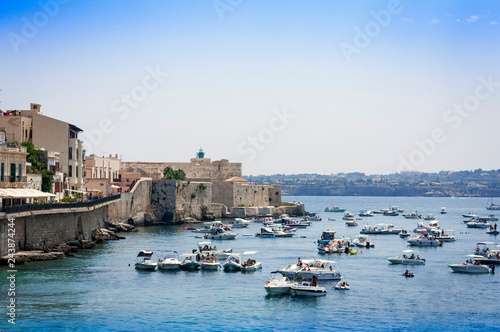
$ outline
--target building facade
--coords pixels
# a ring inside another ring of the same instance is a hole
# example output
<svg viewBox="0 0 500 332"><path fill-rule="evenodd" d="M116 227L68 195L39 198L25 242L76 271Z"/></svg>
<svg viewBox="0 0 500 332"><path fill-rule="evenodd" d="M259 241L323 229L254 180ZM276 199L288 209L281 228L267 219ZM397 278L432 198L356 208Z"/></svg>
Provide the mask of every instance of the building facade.
<svg viewBox="0 0 500 332"><path fill-rule="evenodd" d="M60 172L66 175L66 183L70 187L66 189L79 190L84 189L84 158L83 143L78 138L78 134L83 130L71 124L43 115L41 111L41 105L32 103L29 110L15 110L4 112L0 115L0 130L5 131L7 142L19 142L30 141L38 149L44 149L58 154ZM56 167L55 160L54 162L54 168Z"/></svg>

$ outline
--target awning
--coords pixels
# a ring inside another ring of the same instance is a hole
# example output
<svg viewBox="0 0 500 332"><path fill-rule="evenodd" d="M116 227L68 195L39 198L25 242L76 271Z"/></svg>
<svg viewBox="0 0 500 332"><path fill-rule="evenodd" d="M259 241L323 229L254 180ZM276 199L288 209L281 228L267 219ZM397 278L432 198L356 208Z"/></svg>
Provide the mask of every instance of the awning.
<svg viewBox="0 0 500 332"><path fill-rule="evenodd" d="M33 198L52 197L56 197L56 195L49 193L44 192L34 189L20 189L6 188L2 188L4 189L0 189L0 196L2 196L2 198Z"/></svg>
<svg viewBox="0 0 500 332"><path fill-rule="evenodd" d="M111 185L111 188L122 188L119 186L115 185Z"/></svg>

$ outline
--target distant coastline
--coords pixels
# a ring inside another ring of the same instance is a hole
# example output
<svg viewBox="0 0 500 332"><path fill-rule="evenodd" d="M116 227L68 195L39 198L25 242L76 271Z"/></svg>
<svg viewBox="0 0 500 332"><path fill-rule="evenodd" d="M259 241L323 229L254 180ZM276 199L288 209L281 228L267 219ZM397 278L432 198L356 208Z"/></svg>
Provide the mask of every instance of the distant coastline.
<svg viewBox="0 0 500 332"><path fill-rule="evenodd" d="M470 171L441 171L437 173L406 172L383 175L368 175L358 172L326 175L318 174L297 174L287 175L283 174L250 176L244 176L245 179L258 184L277 184L281 185L283 195L308 196L395 196L418 197L500 197L500 170L493 170L487 171L480 169Z"/></svg>

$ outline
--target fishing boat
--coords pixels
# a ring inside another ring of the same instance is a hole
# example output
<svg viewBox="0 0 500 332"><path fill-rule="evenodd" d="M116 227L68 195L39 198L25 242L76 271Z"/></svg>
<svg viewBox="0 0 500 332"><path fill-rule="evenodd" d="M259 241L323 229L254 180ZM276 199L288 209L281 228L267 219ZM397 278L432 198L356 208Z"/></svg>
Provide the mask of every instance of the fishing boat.
<svg viewBox="0 0 500 332"><path fill-rule="evenodd" d="M325 296L327 292L326 288L317 286L315 282L305 281L301 281L303 282L293 284L291 287L291 291L292 295L297 296Z"/></svg>
<svg viewBox="0 0 500 332"><path fill-rule="evenodd" d="M157 263L152 261L153 252L150 250L142 250L138 253L137 258L137 260L135 264L135 268L137 269L146 270L155 270L157 267Z"/></svg>
<svg viewBox="0 0 500 332"><path fill-rule="evenodd" d="M201 265L201 264L198 260L198 255L194 253L190 253L192 254L182 254L181 257L181 263L180 267L183 271L184 270L192 271L200 269Z"/></svg>
<svg viewBox="0 0 500 332"><path fill-rule="evenodd" d="M285 277L278 272L279 271L273 271L275 272L271 272L271 276L270 278L264 287L266 291L269 295L278 295L289 294L291 289L292 283L289 278Z"/></svg>
<svg viewBox="0 0 500 332"><path fill-rule="evenodd" d="M425 265L425 259L423 259L418 256L418 252L417 252L413 250L404 250L402 256L389 257L388 260L391 264L415 265Z"/></svg>
<svg viewBox="0 0 500 332"><path fill-rule="evenodd" d="M177 251L168 251L164 256L163 260L162 260L157 263L159 269L166 270L177 270L180 268L181 262L178 258L178 254Z"/></svg>
<svg viewBox="0 0 500 332"><path fill-rule="evenodd" d="M347 209L343 208L341 208L337 206L333 205L335 206L332 206L332 208L325 208L324 212L343 212Z"/></svg>
<svg viewBox="0 0 500 332"><path fill-rule="evenodd" d="M481 262L483 258L482 256L474 255L468 255L465 257L470 257L470 260L460 264L449 264L449 266L454 272L461 273L484 274L492 273L492 269L486 265L483 265Z"/></svg>

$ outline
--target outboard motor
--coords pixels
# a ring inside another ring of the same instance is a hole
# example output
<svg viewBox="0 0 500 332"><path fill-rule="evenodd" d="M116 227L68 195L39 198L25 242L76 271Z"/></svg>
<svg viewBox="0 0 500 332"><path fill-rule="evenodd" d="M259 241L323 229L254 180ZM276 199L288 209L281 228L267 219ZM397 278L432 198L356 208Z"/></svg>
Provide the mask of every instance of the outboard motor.
<svg viewBox="0 0 500 332"><path fill-rule="evenodd" d="M369 248L370 246L370 242L367 242L366 244L366 248Z"/></svg>
<svg viewBox="0 0 500 332"><path fill-rule="evenodd" d="M493 274L495 273L495 266L496 265L492 264L489 266L491 270L492 275Z"/></svg>

